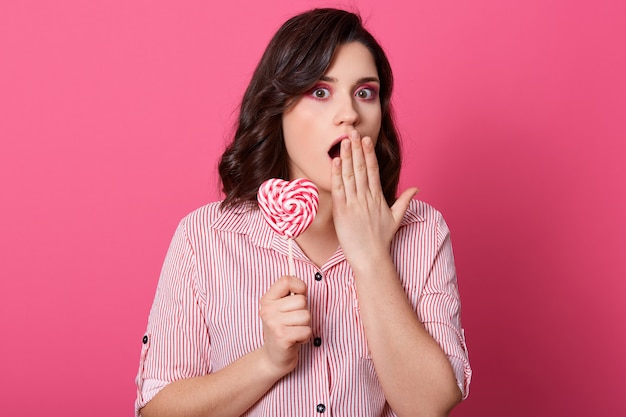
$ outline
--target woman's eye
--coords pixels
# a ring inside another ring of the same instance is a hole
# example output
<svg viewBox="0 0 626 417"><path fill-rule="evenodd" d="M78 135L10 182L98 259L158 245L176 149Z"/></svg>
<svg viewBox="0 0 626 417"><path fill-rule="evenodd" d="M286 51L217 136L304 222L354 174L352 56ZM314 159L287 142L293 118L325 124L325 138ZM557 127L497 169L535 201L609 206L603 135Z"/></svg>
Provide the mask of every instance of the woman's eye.
<svg viewBox="0 0 626 417"><path fill-rule="evenodd" d="M355 94L359 99L368 100L374 99L376 96L376 92L374 89L370 88L360 88Z"/></svg>
<svg viewBox="0 0 626 417"><path fill-rule="evenodd" d="M324 87L317 87L319 88L315 88L312 92L313 97L317 99L325 99L329 97L330 95L330 91L328 88Z"/></svg>

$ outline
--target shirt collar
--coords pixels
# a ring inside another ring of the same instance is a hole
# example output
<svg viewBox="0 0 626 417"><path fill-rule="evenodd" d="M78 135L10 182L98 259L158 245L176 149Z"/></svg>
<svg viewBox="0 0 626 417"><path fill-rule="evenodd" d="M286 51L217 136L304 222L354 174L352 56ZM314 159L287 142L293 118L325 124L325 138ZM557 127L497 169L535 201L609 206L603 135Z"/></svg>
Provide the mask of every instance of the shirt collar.
<svg viewBox="0 0 626 417"><path fill-rule="evenodd" d="M412 200L410 203L408 208L402 220L401 219L400 227L402 227L414 223L420 222L424 222L425 218L423 214L423 205L417 200Z"/></svg>
<svg viewBox="0 0 626 417"><path fill-rule="evenodd" d="M258 246L271 249L275 234L263 218L260 212L257 208L250 206L238 206L232 208L220 209L217 217L213 225L216 230L220 230L225 232L248 235L252 243Z"/></svg>
<svg viewBox="0 0 626 417"><path fill-rule="evenodd" d="M250 206L240 206L223 210L220 210L214 225L214 229L234 233L248 235L252 243L260 247L277 250L280 252L288 253L288 244L287 240L281 237L270 228L258 208ZM423 222L425 219L422 213L423 209L421 204L416 200L412 200L400 224L400 227L419 222ZM304 256L300 249L293 244L294 256Z"/></svg>

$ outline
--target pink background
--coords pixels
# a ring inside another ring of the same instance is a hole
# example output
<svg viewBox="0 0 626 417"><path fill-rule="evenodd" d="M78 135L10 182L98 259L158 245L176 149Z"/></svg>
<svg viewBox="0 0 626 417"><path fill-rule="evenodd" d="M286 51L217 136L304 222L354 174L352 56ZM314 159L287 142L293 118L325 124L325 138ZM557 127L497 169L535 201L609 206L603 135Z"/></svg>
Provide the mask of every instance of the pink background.
<svg viewBox="0 0 626 417"><path fill-rule="evenodd" d="M176 224L188 211L219 197L215 167L232 127L239 98L269 37L288 16L312 7L347 3L283 0L262 5L257 1L212 1L24 0L3 2L0 8L0 368L0 411L14 417L38 415L38 410L65 416L131 416L141 339L163 259ZM474 378L469 399L453 412L453 416L579 416L626 415L626 341L624 296L626 292L626 184L626 2L521 0L353 2L387 50L397 77L396 109L406 151L402 185L418 185L421 198L443 211L452 231Z"/></svg>

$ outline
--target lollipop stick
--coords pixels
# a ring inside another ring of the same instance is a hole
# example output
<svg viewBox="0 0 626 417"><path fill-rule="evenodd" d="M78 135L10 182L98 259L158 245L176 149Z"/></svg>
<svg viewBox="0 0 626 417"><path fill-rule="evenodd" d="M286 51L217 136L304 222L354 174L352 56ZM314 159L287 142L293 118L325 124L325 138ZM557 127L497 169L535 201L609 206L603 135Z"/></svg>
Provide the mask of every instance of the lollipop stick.
<svg viewBox="0 0 626 417"><path fill-rule="evenodd" d="M293 242L292 244L293 239L289 238L291 239L288 239L288 245L289 255L288 259L289 275L291 276L295 276L295 268L293 258Z"/></svg>
<svg viewBox="0 0 626 417"><path fill-rule="evenodd" d="M292 244L293 239L289 238L288 241L288 248L289 252L288 261L289 275L291 276L295 276L295 268L293 258L293 242ZM290 295L294 296L294 292L290 292Z"/></svg>

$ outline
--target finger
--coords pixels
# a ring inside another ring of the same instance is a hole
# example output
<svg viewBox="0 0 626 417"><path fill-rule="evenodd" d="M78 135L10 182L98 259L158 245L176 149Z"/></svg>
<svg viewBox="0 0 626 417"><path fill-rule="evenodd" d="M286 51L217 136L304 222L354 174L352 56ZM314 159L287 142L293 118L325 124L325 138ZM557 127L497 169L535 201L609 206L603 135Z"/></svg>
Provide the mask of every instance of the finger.
<svg viewBox="0 0 626 417"><path fill-rule="evenodd" d="M406 190L400 195L391 208L392 215L396 223L398 227L404 215L407 210L412 199L417 193L419 189L413 187Z"/></svg>
<svg viewBox="0 0 626 417"><path fill-rule="evenodd" d="M340 157L337 157L332 160L331 167L331 193L333 201L333 207L340 205L343 202L345 202L345 190L343 182L342 171L342 161Z"/></svg>
<svg viewBox="0 0 626 417"><path fill-rule="evenodd" d="M289 295L291 296L286 296L281 299L274 301L278 303L278 310L282 312L288 312L302 310L307 310L308 305L306 296L299 294Z"/></svg>
<svg viewBox="0 0 626 417"><path fill-rule="evenodd" d="M284 277L287 278L288 282L288 286L290 294L301 294L305 296L307 295L307 286L305 282L299 278L292 276L288 276Z"/></svg>
<svg viewBox="0 0 626 417"><path fill-rule="evenodd" d="M312 334L311 326L306 325L298 326L283 326L280 332L276 333L269 332L265 333L265 342L266 346L270 344L283 349L292 349L296 344L305 343L309 340Z"/></svg>
<svg viewBox="0 0 626 417"><path fill-rule="evenodd" d="M281 318L281 324L285 326L310 326L311 318L311 313L307 310L297 310L292 312L284 313Z"/></svg>
<svg viewBox="0 0 626 417"><path fill-rule="evenodd" d="M376 155L374 143L370 137L363 137L362 143L363 151L366 163L369 189L373 192L378 192L379 190L382 194L382 189L380 181L380 175L378 161Z"/></svg>
<svg viewBox="0 0 626 417"><path fill-rule="evenodd" d="M362 192L368 190L368 175L364 151L362 145L362 140L357 131L352 131L350 134L351 152L354 176L355 184L357 192L361 191Z"/></svg>
<svg viewBox="0 0 626 417"><path fill-rule="evenodd" d="M277 300L282 298L292 293L297 294L301 294L306 295L306 283L298 278L291 276L282 276L272 285L264 295L263 298L269 300Z"/></svg>
<svg viewBox="0 0 626 417"><path fill-rule="evenodd" d="M289 339L294 343L305 343L309 341L312 335L312 330L310 326L293 326L288 329Z"/></svg>
<svg viewBox="0 0 626 417"><path fill-rule="evenodd" d="M356 192L356 188L353 165L351 145L351 141L348 139L344 139L341 144L340 152L341 164L342 178L344 190L347 199L354 196Z"/></svg>

